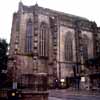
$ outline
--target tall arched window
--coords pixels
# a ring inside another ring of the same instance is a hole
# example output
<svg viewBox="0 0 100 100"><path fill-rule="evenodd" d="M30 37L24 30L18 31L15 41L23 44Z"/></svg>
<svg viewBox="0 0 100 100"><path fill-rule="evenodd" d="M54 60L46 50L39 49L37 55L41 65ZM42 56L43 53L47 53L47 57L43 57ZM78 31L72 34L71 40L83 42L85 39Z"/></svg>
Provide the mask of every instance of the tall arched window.
<svg viewBox="0 0 100 100"><path fill-rule="evenodd" d="M32 23L31 19L29 19L26 26L26 38L25 43L26 41L25 46L25 52L27 53L31 53L32 51Z"/></svg>
<svg viewBox="0 0 100 100"><path fill-rule="evenodd" d="M84 60L87 60L88 58L88 44L89 40L87 36L88 35L83 34L82 36L83 44L83 56Z"/></svg>
<svg viewBox="0 0 100 100"><path fill-rule="evenodd" d="M68 61L73 61L73 45L72 40L73 42L72 37L72 36L71 32L67 32L66 36L65 37L65 60Z"/></svg>
<svg viewBox="0 0 100 100"><path fill-rule="evenodd" d="M16 21L16 31L18 32L20 27L20 25L19 27L20 23L19 16L17 16Z"/></svg>
<svg viewBox="0 0 100 100"><path fill-rule="evenodd" d="M48 29L48 25L46 23L42 22L40 26L40 30L39 41L39 56L41 57L45 57L43 58L48 57L48 31L49 33Z"/></svg>

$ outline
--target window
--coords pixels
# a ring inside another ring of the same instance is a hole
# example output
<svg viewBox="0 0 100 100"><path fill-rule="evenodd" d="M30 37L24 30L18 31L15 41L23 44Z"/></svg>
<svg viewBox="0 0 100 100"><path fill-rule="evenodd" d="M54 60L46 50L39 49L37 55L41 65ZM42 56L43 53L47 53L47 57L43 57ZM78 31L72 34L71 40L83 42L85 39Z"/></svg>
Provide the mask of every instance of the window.
<svg viewBox="0 0 100 100"><path fill-rule="evenodd" d="M88 58L88 41L89 43L88 39L89 40L87 36L85 34L82 36L83 46L83 56L84 60L87 60Z"/></svg>
<svg viewBox="0 0 100 100"><path fill-rule="evenodd" d="M27 23L26 30L26 38L25 43L26 41L25 46L25 52L30 53L32 52L32 22L30 18Z"/></svg>
<svg viewBox="0 0 100 100"><path fill-rule="evenodd" d="M39 41L39 56L42 57L47 57L48 55L48 41L49 43L48 38L48 25L46 23L42 22L40 26L40 30Z"/></svg>
<svg viewBox="0 0 100 100"><path fill-rule="evenodd" d="M73 42L72 37L72 36L71 32L68 32L65 37L65 60L68 61L72 61L73 59L73 47L72 40Z"/></svg>
<svg viewBox="0 0 100 100"><path fill-rule="evenodd" d="M17 17L16 20L16 29L17 33L19 30L19 23L20 25L19 21L19 17Z"/></svg>

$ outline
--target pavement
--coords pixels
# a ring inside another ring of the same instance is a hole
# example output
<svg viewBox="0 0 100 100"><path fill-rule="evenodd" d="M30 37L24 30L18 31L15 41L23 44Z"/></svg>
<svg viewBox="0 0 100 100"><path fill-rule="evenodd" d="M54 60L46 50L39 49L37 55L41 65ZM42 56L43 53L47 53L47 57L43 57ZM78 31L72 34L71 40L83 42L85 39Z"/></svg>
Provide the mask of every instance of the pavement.
<svg viewBox="0 0 100 100"><path fill-rule="evenodd" d="M60 89L56 89L52 90L49 90L49 96L48 100L90 100L88 99L93 100L100 100L100 92L96 91L87 91L83 90L85 91L81 90L78 91L74 90L70 90L64 89L58 90Z"/></svg>

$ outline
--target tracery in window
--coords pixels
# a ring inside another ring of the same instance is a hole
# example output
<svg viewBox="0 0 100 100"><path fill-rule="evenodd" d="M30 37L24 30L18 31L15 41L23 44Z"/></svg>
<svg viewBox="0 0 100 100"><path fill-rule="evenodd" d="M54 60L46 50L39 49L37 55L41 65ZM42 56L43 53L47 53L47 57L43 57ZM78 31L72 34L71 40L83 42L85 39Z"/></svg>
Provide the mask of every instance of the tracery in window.
<svg viewBox="0 0 100 100"><path fill-rule="evenodd" d="M16 31L18 32L20 27L19 24L20 26L20 21L18 16L17 15L16 22Z"/></svg>
<svg viewBox="0 0 100 100"><path fill-rule="evenodd" d="M25 47L25 52L30 53L32 52L32 23L31 19L29 19L26 26L26 34Z"/></svg>
<svg viewBox="0 0 100 100"><path fill-rule="evenodd" d="M88 44L89 40L87 36L88 35L83 34L82 36L83 46L83 56L84 60L87 60L88 58Z"/></svg>
<svg viewBox="0 0 100 100"><path fill-rule="evenodd" d="M73 41L71 32L67 32L66 36L65 37L65 60L68 61L72 61L73 59L73 45L72 41Z"/></svg>
<svg viewBox="0 0 100 100"><path fill-rule="evenodd" d="M39 39L39 56L41 57L45 57L43 58L48 57L48 43L49 45L48 41L49 43L48 36L49 36L48 33L49 33L48 29L48 25L44 22L42 22L40 26L40 30Z"/></svg>

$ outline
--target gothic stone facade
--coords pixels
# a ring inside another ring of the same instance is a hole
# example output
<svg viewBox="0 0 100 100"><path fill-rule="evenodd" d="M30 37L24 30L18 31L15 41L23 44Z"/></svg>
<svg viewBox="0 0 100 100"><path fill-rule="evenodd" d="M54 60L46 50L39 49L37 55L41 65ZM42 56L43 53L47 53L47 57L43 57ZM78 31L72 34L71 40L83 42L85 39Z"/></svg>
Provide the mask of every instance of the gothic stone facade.
<svg viewBox="0 0 100 100"><path fill-rule="evenodd" d="M28 6L30 7L23 5L20 1L19 6L19 8L17 12L18 13L14 13L13 18L11 34L10 49L10 57L13 57L15 61L8 61L10 62L9 66L9 70L16 66L16 74L17 80L24 79L22 80L27 81L27 78L24 77L28 75L32 75L34 73L48 73L49 81L50 82L56 78L60 79L62 78L66 79L66 77L73 77L75 73L78 74L84 70L88 70L85 66L84 64L85 60L86 60L95 56L96 54L97 45L96 41L97 41L98 28L94 21L92 22L85 18L80 17L60 12L52 10L45 8L39 7L37 4L33 6Z"/></svg>

